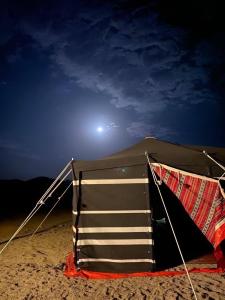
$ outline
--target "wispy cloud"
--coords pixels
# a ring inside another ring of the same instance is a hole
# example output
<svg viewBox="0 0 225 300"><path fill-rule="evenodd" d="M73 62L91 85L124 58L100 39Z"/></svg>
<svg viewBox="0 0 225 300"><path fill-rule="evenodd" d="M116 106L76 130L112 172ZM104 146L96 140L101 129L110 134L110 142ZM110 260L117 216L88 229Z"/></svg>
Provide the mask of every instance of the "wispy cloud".
<svg viewBox="0 0 225 300"><path fill-rule="evenodd" d="M193 48L187 48L185 40L188 36L188 32L180 29L173 28L161 20L156 12L148 7L144 6L129 12L117 12L113 3L100 6L93 4L89 6L77 5L77 13L76 18L64 20L64 31L58 29L52 21L43 28L40 24L24 25L26 32L44 48L52 48L51 59L68 78L75 79L76 84L86 88L108 94L110 102L118 108L125 108L130 107L140 114L147 112L161 112L169 106L188 106L214 100L215 96L209 87L210 73L205 67L204 59L198 59L206 53L210 52L209 46L203 49L200 45Z"/></svg>
<svg viewBox="0 0 225 300"><path fill-rule="evenodd" d="M168 128L160 126L160 125L151 124L147 122L141 121L137 122L132 122L130 125L127 129L128 132L131 136L141 138L149 136L151 137L164 138L170 138L176 136L176 132Z"/></svg>
<svg viewBox="0 0 225 300"><path fill-rule="evenodd" d="M0 151L3 151L16 156L26 158L33 160L39 160L40 158L40 156L34 153L29 149L21 144L17 142L12 140L0 139Z"/></svg>
<svg viewBox="0 0 225 300"><path fill-rule="evenodd" d="M223 54L225 49L225 43L218 43L219 36L210 40L201 41L188 45L189 36L190 32L186 29L177 28L171 26L160 18L159 12L154 9L154 5L148 4L141 4L129 10L123 9L123 2L106 1L100 5L92 2L85 6L83 1L77 1L74 6L68 1L67 8L71 6L71 13L68 9L59 14L61 6L56 4L51 12L51 20L49 21L44 12L44 7L40 10L40 16L35 11L35 18L24 17L20 24L20 29L25 34L31 37L35 43L47 53L53 65L77 85L93 91L103 93L108 96L108 101L118 109L130 109L137 114L136 122L132 123L127 130L130 135L139 135L140 128L145 127L147 131L152 131L154 126L146 123L140 124L140 119L147 119L150 114L152 123L155 121L153 115L160 115L171 107L177 109L207 103L213 103L218 100L219 93L215 92L215 88L212 83L215 77L214 73L220 64L225 64L225 58ZM217 86L223 87L224 76L218 78ZM162 136L166 129L161 129L160 133Z"/></svg>

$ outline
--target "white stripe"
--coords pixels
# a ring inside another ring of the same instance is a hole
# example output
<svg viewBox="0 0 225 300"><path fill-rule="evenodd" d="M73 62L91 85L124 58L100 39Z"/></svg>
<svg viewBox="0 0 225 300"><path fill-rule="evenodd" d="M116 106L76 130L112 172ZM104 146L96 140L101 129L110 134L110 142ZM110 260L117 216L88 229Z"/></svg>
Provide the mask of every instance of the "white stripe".
<svg viewBox="0 0 225 300"><path fill-rule="evenodd" d="M125 232L146 232L152 232L152 227L80 227L82 228L78 228L78 232L81 233L111 233L118 232L116 233ZM73 228L73 230L76 234L76 229L74 225Z"/></svg>
<svg viewBox="0 0 225 300"><path fill-rule="evenodd" d="M78 246L93 245L102 245L100 246L107 245L152 245L152 239L124 239L102 240L98 240L94 239L90 240L89 239L86 239L82 240L78 240L77 244Z"/></svg>
<svg viewBox="0 0 225 300"><path fill-rule="evenodd" d="M94 185L101 184L99 185L108 184L138 184L149 183L149 182L148 178L132 178L130 179L92 179L84 180L78 181L80 180L75 180L73 181L73 185L76 186L80 183L83 185Z"/></svg>
<svg viewBox="0 0 225 300"><path fill-rule="evenodd" d="M151 213L151 210L106 210L96 211L92 210L94 211L80 211L80 214L137 214L135 213L139 214L144 213L142 214ZM77 215L77 211L73 211L71 212L75 215Z"/></svg>
<svg viewBox="0 0 225 300"><path fill-rule="evenodd" d="M113 259L97 258L87 258L83 259L79 259L78 262L104 262L121 263L136 263L140 262L155 263L155 260L149 259Z"/></svg>
<svg viewBox="0 0 225 300"><path fill-rule="evenodd" d="M215 225L215 230L216 230L222 226L224 223L225 225L225 218L223 218L220 222Z"/></svg>

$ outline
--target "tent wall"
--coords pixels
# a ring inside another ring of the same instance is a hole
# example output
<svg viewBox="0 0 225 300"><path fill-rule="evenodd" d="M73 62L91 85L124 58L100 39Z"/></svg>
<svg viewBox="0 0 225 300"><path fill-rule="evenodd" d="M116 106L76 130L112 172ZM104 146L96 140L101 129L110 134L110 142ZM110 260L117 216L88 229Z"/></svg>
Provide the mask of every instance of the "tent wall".
<svg viewBox="0 0 225 300"><path fill-rule="evenodd" d="M74 218L73 222L74 226L74 251L76 256L75 260L76 266L82 269L105 272L121 273L153 271L154 267L152 229L151 207L149 200L149 181L146 163L134 166L116 167L107 169L86 171L79 171L78 173L74 170L75 177L74 184L73 213ZM72 165L76 168L75 164Z"/></svg>

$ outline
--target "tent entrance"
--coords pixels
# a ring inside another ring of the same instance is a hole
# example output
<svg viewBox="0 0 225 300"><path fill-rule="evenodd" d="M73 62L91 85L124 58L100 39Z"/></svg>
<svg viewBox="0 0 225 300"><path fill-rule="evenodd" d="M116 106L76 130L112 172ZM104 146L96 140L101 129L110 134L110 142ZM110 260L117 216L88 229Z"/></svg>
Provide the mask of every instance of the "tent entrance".
<svg viewBox="0 0 225 300"><path fill-rule="evenodd" d="M152 227L151 207L149 200L149 181L146 163L141 165L127 166L97 170L84 171L77 173L73 183L74 187L73 210L74 220L73 220L75 263L79 269L103 272L119 273L146 272L153 271L154 267Z"/></svg>
<svg viewBox="0 0 225 300"><path fill-rule="evenodd" d="M211 244L199 229L187 213L181 203L170 189L163 183L160 188L172 223L185 260L187 262L193 259L199 258L205 255L213 252L213 247ZM169 224L162 203L155 185L151 184L150 186L151 204L153 208L152 213L153 223L154 255L156 262L156 270L162 270L182 264L182 261Z"/></svg>

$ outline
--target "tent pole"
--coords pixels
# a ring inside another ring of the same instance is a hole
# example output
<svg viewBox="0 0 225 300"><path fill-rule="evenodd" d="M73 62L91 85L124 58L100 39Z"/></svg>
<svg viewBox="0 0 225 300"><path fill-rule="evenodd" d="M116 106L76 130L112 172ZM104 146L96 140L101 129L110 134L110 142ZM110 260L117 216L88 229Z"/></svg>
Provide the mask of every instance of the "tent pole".
<svg viewBox="0 0 225 300"><path fill-rule="evenodd" d="M46 191L43 195L39 200L37 203L41 203L43 202L43 198L44 200L53 188L57 182L66 171L70 165L71 163L71 162L70 160L67 164L57 177L52 184Z"/></svg>
<svg viewBox="0 0 225 300"><path fill-rule="evenodd" d="M147 151L146 150L145 155L146 157L152 174L154 182L158 190L162 203L168 219L173 235L179 252L185 269L189 282L193 292L194 296L195 299L198 300L193 284L188 271L183 255L178 241L172 223L168 212L162 195L157 178L153 168L150 161L149 156Z"/></svg>
<svg viewBox="0 0 225 300"><path fill-rule="evenodd" d="M204 149L203 154L207 155L205 156L207 157L220 167L223 171L225 171L225 167L221 164L218 162L212 157L211 157Z"/></svg>

